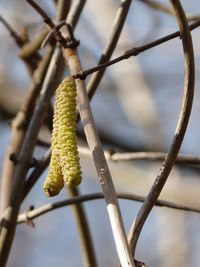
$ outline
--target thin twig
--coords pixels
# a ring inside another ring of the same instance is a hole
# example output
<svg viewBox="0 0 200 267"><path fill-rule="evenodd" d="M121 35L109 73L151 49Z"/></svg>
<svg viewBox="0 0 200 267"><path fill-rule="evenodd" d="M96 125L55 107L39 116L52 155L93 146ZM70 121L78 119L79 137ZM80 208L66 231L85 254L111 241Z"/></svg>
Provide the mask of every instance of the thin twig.
<svg viewBox="0 0 200 267"><path fill-rule="evenodd" d="M72 210L73 210L76 221L77 226L81 245L84 262L86 267L97 267L97 262L94 251L94 247L92 239L86 214L83 205L79 202L72 206ZM79 191L77 187L73 187L75 188L66 188L68 189L68 193L70 197L77 198L81 197Z"/></svg>
<svg viewBox="0 0 200 267"><path fill-rule="evenodd" d="M74 214L79 233L79 237L80 239L84 263L86 267L96 267L98 266L97 262L96 255L92 239L86 214L84 208L81 203L79 203L73 207ZM79 0L74 2L67 18L66 21L67 24L71 25L73 31L77 23L80 15L86 2L85 0ZM79 190L76 188L68 188L68 194L75 197L79 197Z"/></svg>
<svg viewBox="0 0 200 267"><path fill-rule="evenodd" d="M190 30L189 29L187 20L183 9L179 0L170 0L175 12L180 29L183 46L184 53L185 67L185 73L184 92L181 110L177 126L174 137L168 152L158 175L144 203L139 211L135 220L131 227L128 238L131 249L134 256L137 243L139 237L144 224L148 216L160 194L161 191L164 186L172 168L182 143L189 119L191 111L193 99L194 89L195 72L193 48Z"/></svg>
<svg viewBox="0 0 200 267"><path fill-rule="evenodd" d="M122 0L120 6L118 9L116 16L114 20L114 24L111 32L105 45L101 56L98 62L98 66L99 65L108 61L109 61L116 46L126 19L130 7L131 1L132 0ZM87 85L87 90L89 97L91 100L93 96L104 74L105 70L105 68L97 72L92 75Z"/></svg>
<svg viewBox="0 0 200 267"><path fill-rule="evenodd" d="M86 0L75 0L77 1L73 1L73 4L70 10L69 14L66 19L66 23L71 25L72 29L73 30L74 30L77 23L80 17L80 15L82 12L84 5L85 7Z"/></svg>
<svg viewBox="0 0 200 267"><path fill-rule="evenodd" d="M180 31L178 31L158 39L139 47L134 47L124 52L121 56L117 57L114 59L99 65L80 72L74 74L73 77L75 79L84 79L89 75L90 75L95 72L99 71L108 67L119 62L127 59L133 56L137 56L138 55L142 52L146 51L152 48L164 43L177 37L180 37ZM189 26L189 28L191 31L195 29L200 26L200 19L199 19L193 23Z"/></svg>
<svg viewBox="0 0 200 267"><path fill-rule="evenodd" d="M106 146L110 146L111 148L112 149L106 150L104 150L104 153L107 160L110 160L114 162L124 161L143 160L158 161L162 161L165 159L167 152L149 151L131 152L127 151L121 152L116 152L116 150L112 148L113 146L112 144L106 142ZM175 164L188 165L200 165L200 156L196 155L188 154L179 154L175 160ZM82 145L78 147L79 153L86 156L91 156L90 150L86 146ZM37 145L46 148L50 148L50 143L40 139L37 140Z"/></svg>
<svg viewBox="0 0 200 267"><path fill-rule="evenodd" d="M71 205L83 202L95 200L104 198L104 197L103 193L92 193L94 194L83 195L65 200L45 205L41 207L18 215L18 221L17 219L18 224L27 222L27 220L32 220L44 214L65 206ZM164 207L185 211L200 213L200 208L191 206L189 205L180 204L164 200L157 200L155 204L156 206L160 207ZM120 199L131 200L133 201L144 202L146 198L145 197L133 194L123 193L117 193L117 197Z"/></svg>
<svg viewBox="0 0 200 267"><path fill-rule="evenodd" d="M106 159L116 162L121 161L141 160L153 160L160 161L165 159L166 155L166 153L162 152L151 152L147 151L141 152L116 152L113 150L109 151L108 149L108 151L104 151L104 152ZM175 162L177 164L198 165L200 165L200 156L189 155L183 154L179 154L176 159ZM79 153L84 155L91 156L91 154L88 148L84 146L79 146Z"/></svg>
<svg viewBox="0 0 200 267"><path fill-rule="evenodd" d="M76 80L77 93L78 97L78 106L80 114L87 140L89 146L93 157L100 181L107 205L108 212L110 219L114 237L118 253L122 266L125 267L135 266L134 262L130 253L123 224L119 207L114 187L109 169L107 164L96 128L90 106L85 84L82 80ZM76 72L81 71L81 64L76 50L68 48L63 48L63 55L65 59L69 66L70 71L72 75Z"/></svg>
<svg viewBox="0 0 200 267"><path fill-rule="evenodd" d="M15 41L18 46L21 47L27 42L27 39L23 37L25 36L20 36L11 26L2 16L1 14L0 16L0 20L5 27L6 27L8 31Z"/></svg>
<svg viewBox="0 0 200 267"><path fill-rule="evenodd" d="M49 32L49 28L47 26L43 29L42 29L38 36L35 37L35 39L31 40L23 45L20 50L18 54L20 58L24 60L32 56L37 52L41 45L44 39L48 33Z"/></svg>
<svg viewBox="0 0 200 267"><path fill-rule="evenodd" d="M4 25L7 29L15 41L18 47L22 49L28 42L28 36L26 39L24 36L20 36L11 26L0 14L0 20ZM36 69L39 62L41 58L38 52L36 50L33 54L25 58L21 58L24 62L28 70L30 76L32 76L35 69Z"/></svg>

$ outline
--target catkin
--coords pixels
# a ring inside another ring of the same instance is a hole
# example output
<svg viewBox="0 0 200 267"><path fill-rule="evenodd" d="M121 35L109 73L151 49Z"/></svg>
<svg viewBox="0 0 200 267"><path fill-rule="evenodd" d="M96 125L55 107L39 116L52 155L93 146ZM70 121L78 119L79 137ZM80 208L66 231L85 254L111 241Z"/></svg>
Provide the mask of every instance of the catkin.
<svg viewBox="0 0 200 267"><path fill-rule="evenodd" d="M50 161L50 166L49 171L43 186L45 192L47 196L54 196L58 194L63 187L64 185L63 176L60 164L59 144L58 143L58 134L59 128L58 130L59 122L59 112L58 114L59 107L58 102L59 104L59 94L56 94L56 97L54 111L53 125L52 138L51 143L52 153Z"/></svg>
<svg viewBox="0 0 200 267"><path fill-rule="evenodd" d="M60 157L60 161L64 180L67 185L71 187L78 185L81 181L81 172L78 153L76 135L76 121L77 117L76 112L76 89L74 79L70 78L64 79L63 85L58 88L58 92L62 97L59 98L59 135Z"/></svg>
<svg viewBox="0 0 200 267"><path fill-rule="evenodd" d="M58 88L56 92L55 109L53 124L52 143L52 155L50 163L50 169L48 175L44 184L44 189L47 195L51 196L55 195L59 193L63 186L63 179L67 185L67 186L72 187L80 184L81 180L81 170L79 160L77 144L76 135L76 121L77 117L76 112L76 89L74 79L70 78L66 78Z"/></svg>

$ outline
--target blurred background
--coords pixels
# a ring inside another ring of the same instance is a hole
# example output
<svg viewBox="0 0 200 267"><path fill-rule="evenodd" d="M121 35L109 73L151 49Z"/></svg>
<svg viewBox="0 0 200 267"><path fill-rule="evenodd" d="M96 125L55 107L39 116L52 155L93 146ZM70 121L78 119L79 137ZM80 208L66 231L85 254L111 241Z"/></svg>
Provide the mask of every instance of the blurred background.
<svg viewBox="0 0 200 267"><path fill-rule="evenodd" d="M184 61L181 40L177 38L145 52L136 57L128 59L108 68L100 85L91 103L94 117L102 139L106 148L114 147L122 151L167 151L175 130L181 106L184 80ZM82 258L77 230L71 207L65 207L34 220L36 227L32 229L24 224L18 226L16 236L7 267L19 266L24 267L83 266ZM200 258L199 250L200 248L199 215L191 212L176 211L166 208L155 207L146 223L138 244L136 258L145 262L148 266L157 267L185 266L195 267L199 266ZM2 169L3 161L10 138L10 124L23 101L27 89L30 83L30 79L25 66L18 56L19 49L4 26L0 23L0 36L1 40L0 61L0 172ZM75 35L81 42L79 49L82 64L84 69L96 65L111 30L120 1L114 0L88 0L83 11L75 31ZM132 2L123 31L113 57L119 56L126 50L143 44L178 30L178 26L174 17L151 8L142 1L137 0ZM134 193L145 196L149 190L161 166L161 162L145 161L109 162L116 191ZM95 200L84 204L87 213L99 266L119 266L119 263L104 200ZM189 204L199 207L200 186L199 171L198 167L179 166L175 166L162 193L161 198L179 203ZM192 32L196 65L196 80L194 102L191 117L185 138L180 153L199 155L200 143L200 126L199 122L200 106L200 85L199 81L200 65L200 33L198 28ZM44 25L42 20L30 6L24 1L9 0L0 2L0 14L19 32L24 31L24 26L28 31L33 39ZM97 192L101 191L92 157L80 154L83 176L83 181L79 188L82 194ZM25 200L20 211L27 210L32 203L35 207L66 198L65 189L59 196L48 200L43 191L42 186L47 170ZM120 204L125 227L128 233L133 220L142 204L120 199ZM189 14L200 15L200 6L197 0L185 1L181 3ZM55 15L55 8L54 1L37 0L53 19ZM37 158L42 157L45 152L45 148L37 147L34 153ZM46 141L50 141L50 136L43 128L43 135ZM161 3L170 4L165 0ZM83 131L80 126L79 132Z"/></svg>

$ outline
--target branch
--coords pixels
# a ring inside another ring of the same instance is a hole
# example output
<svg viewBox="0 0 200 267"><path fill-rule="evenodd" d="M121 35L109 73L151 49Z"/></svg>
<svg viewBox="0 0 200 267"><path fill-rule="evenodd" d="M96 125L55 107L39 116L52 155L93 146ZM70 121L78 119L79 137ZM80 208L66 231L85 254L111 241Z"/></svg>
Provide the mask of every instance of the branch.
<svg viewBox="0 0 200 267"><path fill-rule="evenodd" d="M0 16L0 20L2 23L6 28L15 41L16 43L19 47L22 47L27 41L24 37L20 36L11 26L2 16L1 14Z"/></svg>
<svg viewBox="0 0 200 267"><path fill-rule="evenodd" d="M119 207L114 187L110 173L107 164L96 128L90 106L85 84L82 80L76 80L77 93L78 97L78 106L80 114L87 140L89 146L93 157L100 181L107 205L108 212L118 253L122 266L135 266L128 247L127 241ZM75 50L67 48L63 48L63 55L67 63L72 74L81 71L81 66L77 52Z"/></svg>
<svg viewBox="0 0 200 267"><path fill-rule="evenodd" d="M59 208L70 205L77 204L83 202L95 200L99 199L103 199L104 197L103 193L92 193L94 194L83 195L78 197L74 197L69 199L45 205L41 207L18 215L18 221L17 219L18 224L25 223L30 220L32 220L45 214ZM200 213L200 208L187 205L179 204L168 201L162 200L157 200L155 204L156 206L161 207L165 207L178 210L193 212ZM134 201L143 202L145 201L145 197L133 194L123 193L117 193L117 197L120 199L130 200Z"/></svg>
<svg viewBox="0 0 200 267"><path fill-rule="evenodd" d="M116 46L127 15L131 2L130 0L126 1L121 1L121 3L116 15L115 20L114 18L115 23L113 27L112 31L106 43L98 64L104 63L110 59L113 52ZM92 99L93 96L104 74L105 70L106 69L102 69L101 71L95 73L91 78L87 86L87 91L89 95L89 99ZM78 117L79 121L80 117Z"/></svg>
<svg viewBox="0 0 200 267"><path fill-rule="evenodd" d="M56 17L56 21L61 21L65 19L67 14L67 16L68 16L71 6L71 0L65 1L67 0L61 0L57 2L56 8L57 12Z"/></svg>
<svg viewBox="0 0 200 267"><path fill-rule="evenodd" d="M104 151L104 152L106 159L116 162L121 161L140 160L155 160L160 161L165 159L166 155L166 153L162 152L148 152L150 151L144 152L116 152L113 150L110 151L108 150L106 151ZM179 154L176 159L175 162L177 164L198 165L200 165L200 157L198 156L191 155ZM83 146L79 146L79 153L84 155L91 156L90 152L88 148Z"/></svg>
<svg viewBox="0 0 200 267"><path fill-rule="evenodd" d="M108 39L105 45L101 56L99 60L98 65L100 65L110 60L110 59L115 48L117 44L123 27L130 7L131 1L132 0L123 0L125 1L121 1L120 7L119 7L115 18L113 27ZM105 68L100 69L100 70L93 74L89 81L87 85L87 90L89 97L91 100L93 96L104 74L105 70Z"/></svg>
<svg viewBox="0 0 200 267"><path fill-rule="evenodd" d="M144 203L139 211L135 220L131 227L128 238L131 249L134 256L138 239L144 224L149 214L157 200L162 189L163 188L172 168L182 143L189 119L191 111L193 99L195 74L194 67L194 58L192 42L191 36L186 17L183 9L179 0L170 0L175 12L180 29L183 46L184 53L185 67L185 72L184 93L183 97L182 106L177 126L174 137L168 152L158 175Z"/></svg>
<svg viewBox="0 0 200 267"><path fill-rule="evenodd" d="M31 40L23 45L20 50L18 54L21 59L24 60L33 56L41 46L42 43L47 34L48 34L49 30L46 26L44 29L42 29L38 36L35 37L35 39Z"/></svg>
<svg viewBox="0 0 200 267"><path fill-rule="evenodd" d="M73 76L74 79L84 79L88 76L95 72L99 71L106 68L123 60L125 60L133 56L137 56L138 55L142 52L146 51L152 48L164 43L177 37L180 37L180 31L178 31L163 37L139 47L135 47L130 49L130 50L125 51L121 56L117 57L114 59L94 67L75 73ZM195 29L200 26L200 19L199 19L193 23L189 26L189 28L191 31Z"/></svg>
<svg viewBox="0 0 200 267"><path fill-rule="evenodd" d="M32 0L26 0L40 15L43 19L44 22L52 29L54 29L54 25L55 26L53 22L50 17L47 16L45 12L37 3Z"/></svg>
<svg viewBox="0 0 200 267"><path fill-rule="evenodd" d="M84 260L85 266L92 267L97 267L97 261L95 255L94 247L90 232L88 221L85 212L83 205L79 202L72 206L72 210L73 210L78 230L79 234L80 241L82 249L82 252ZM77 187L73 187L75 188L68 188L67 187L69 196L74 198L78 198L81 196Z"/></svg>
<svg viewBox="0 0 200 267"><path fill-rule="evenodd" d="M25 59L33 55L41 46L45 38L49 32L49 27L45 26L45 27L39 34L35 39L30 41L25 44L24 44L19 53L20 58ZM66 16L64 15L68 14L70 6L70 1L63 0L58 2L58 6L56 8L56 21L58 22L64 20Z"/></svg>
<svg viewBox="0 0 200 267"><path fill-rule="evenodd" d="M81 13L86 2L86 0L75 0L77 1L73 1L73 4L70 10L69 14L67 18L66 23L71 25L72 29L73 30L74 30L77 23L79 19Z"/></svg>
<svg viewBox="0 0 200 267"><path fill-rule="evenodd" d="M0 20L7 29L15 41L18 47L22 49L28 42L28 38L23 37L25 36L20 36L8 23L0 14ZM37 67L38 63L41 58L39 54L38 54L36 50L35 53L34 53L28 57L22 59L26 66L30 75L31 77L33 73L33 72Z"/></svg>

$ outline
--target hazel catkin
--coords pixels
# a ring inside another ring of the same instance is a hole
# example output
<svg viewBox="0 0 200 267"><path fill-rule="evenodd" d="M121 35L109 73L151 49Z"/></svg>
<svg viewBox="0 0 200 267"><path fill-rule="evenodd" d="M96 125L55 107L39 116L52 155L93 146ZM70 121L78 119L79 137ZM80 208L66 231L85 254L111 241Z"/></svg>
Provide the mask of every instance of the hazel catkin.
<svg viewBox="0 0 200 267"><path fill-rule="evenodd" d="M50 165L48 174L44 183L43 188L47 196L54 196L58 194L59 194L60 190L63 188L64 184L62 172L60 164L60 156L59 151L58 136L59 116L58 112L59 108L58 106L59 100L58 101L59 95L60 94L56 94L56 97L54 110L53 127L51 144L52 152L50 161Z"/></svg>
<svg viewBox="0 0 200 267"><path fill-rule="evenodd" d="M64 79L63 86L58 87L58 91L57 93L63 96L59 98L59 138L58 140L60 148L60 162L62 170L64 180L67 185L71 187L78 185L81 181L81 172L79 160L77 144L76 135L76 121L77 117L76 112L76 89L74 79L70 78Z"/></svg>
<svg viewBox="0 0 200 267"><path fill-rule="evenodd" d="M81 170L79 160L77 144L76 135L76 121L77 117L76 112L76 89L74 79L69 77L63 80L63 81L56 91L55 110L53 123L52 142L52 155L50 163L50 169L48 175L44 184L44 189L47 195L50 196L57 195L63 186L63 179L67 185L71 187L78 185L81 181Z"/></svg>

